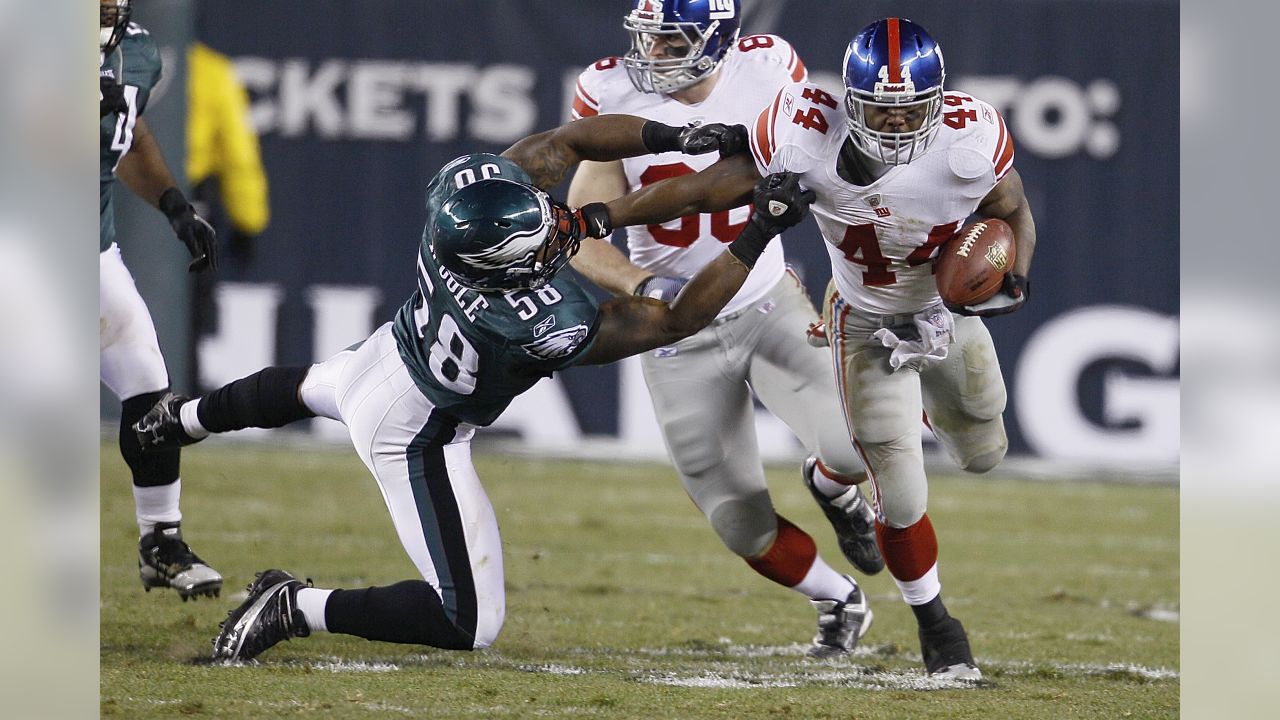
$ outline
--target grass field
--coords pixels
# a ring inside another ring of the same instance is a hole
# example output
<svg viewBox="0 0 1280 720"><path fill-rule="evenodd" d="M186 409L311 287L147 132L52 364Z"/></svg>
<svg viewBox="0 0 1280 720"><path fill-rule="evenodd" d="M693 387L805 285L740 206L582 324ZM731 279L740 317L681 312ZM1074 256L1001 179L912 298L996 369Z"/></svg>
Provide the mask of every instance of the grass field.
<svg viewBox="0 0 1280 720"><path fill-rule="evenodd" d="M184 452L184 531L197 551L228 578L222 598L182 604L173 593L143 593L136 571L136 532L127 472L113 444L102 446L101 709L103 716L128 718L193 716L254 718L304 714L328 717L871 718L1169 718L1179 714L1179 581L1177 489L1168 487L1027 482L939 476L931 480L930 515L940 535L942 580L950 609L964 621L987 681L978 688L942 686L923 677L913 619L886 572L864 581L876 614L875 625L853 658L815 662L802 657L816 618L805 599L758 577L722 547L666 466L547 462L480 455L476 465L497 511L505 543L508 611L506 626L494 647L479 653L458 653L321 634L278 646L246 666L214 666L205 662L218 623L258 570L279 566L328 587L379 584L416 576L395 537L376 485L352 452L281 449L214 441ZM778 510L815 535L824 557L843 568L832 534L800 483L798 469L769 473Z"/></svg>

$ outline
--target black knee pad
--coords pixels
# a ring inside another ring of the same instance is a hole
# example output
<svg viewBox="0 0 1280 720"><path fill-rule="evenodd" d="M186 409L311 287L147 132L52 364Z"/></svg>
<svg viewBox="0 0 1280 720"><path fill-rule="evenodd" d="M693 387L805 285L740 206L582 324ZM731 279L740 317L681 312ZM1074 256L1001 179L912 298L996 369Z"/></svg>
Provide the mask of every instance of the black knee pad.
<svg viewBox="0 0 1280 720"><path fill-rule="evenodd" d="M153 450L143 453L132 425L139 420L169 391L165 389L155 392L142 394L123 400L119 433L119 445L123 458L131 471L134 485L141 487L165 486L178 480L180 465L180 449L175 447Z"/></svg>

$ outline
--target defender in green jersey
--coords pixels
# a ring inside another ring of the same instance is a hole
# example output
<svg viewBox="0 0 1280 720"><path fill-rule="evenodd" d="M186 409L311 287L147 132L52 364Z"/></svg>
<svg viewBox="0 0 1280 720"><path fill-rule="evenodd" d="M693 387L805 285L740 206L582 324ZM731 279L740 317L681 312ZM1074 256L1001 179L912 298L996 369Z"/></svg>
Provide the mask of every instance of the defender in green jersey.
<svg viewBox="0 0 1280 720"><path fill-rule="evenodd" d="M215 266L214 230L197 215L178 188L142 116L151 93L163 73L159 52L148 31L130 21L130 0L100 0L100 378L122 402L119 444L133 477L136 517L140 532L139 567L143 588L172 587L183 598L218 595L223 578L191 551L181 536L179 450L174 448L144 457L131 426L169 391L169 378L150 315L116 244L113 197L117 177L135 193L164 212L179 239L185 243L194 257L191 270Z"/></svg>
<svg viewBox="0 0 1280 720"><path fill-rule="evenodd" d="M751 221L722 255L697 275L671 304L642 297L613 298L597 306L572 277L558 274L586 237L610 233L609 208L597 203L573 211L538 188L554 186L580 159L607 160L669 150L724 152L742 147L746 129L712 125L684 131L629 116L613 115L585 119L523 140L500 155L469 155L446 165L428 185L426 229L415 259L419 287L396 316L360 345L307 368L269 368L193 401L170 395L135 426L145 447L191 444L211 433L250 427L274 427L319 414L345 423L358 453L377 480L401 540L423 578L386 586L341 591L309 587L282 570L264 570L249 587L247 600L229 614L213 644L215 660L248 660L281 641L323 630L379 640L467 650L487 647L497 636L505 617L502 554L496 519L470 459L470 440L477 426L492 422L513 398L541 378L568 365L605 363L685 338L710 322L738 289L771 238L802 218L812 197L791 177L769 176L756 191Z"/></svg>

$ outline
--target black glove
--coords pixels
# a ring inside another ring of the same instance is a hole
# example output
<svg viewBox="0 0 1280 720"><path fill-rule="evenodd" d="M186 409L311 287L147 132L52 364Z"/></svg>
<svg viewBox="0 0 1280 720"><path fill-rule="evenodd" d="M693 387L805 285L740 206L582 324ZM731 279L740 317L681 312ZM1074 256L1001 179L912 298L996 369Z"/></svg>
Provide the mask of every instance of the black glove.
<svg viewBox="0 0 1280 720"><path fill-rule="evenodd" d="M980 303L966 306L960 306L948 305L948 309L957 314L968 316L991 317L1011 313L1021 308L1029 300L1030 290L1030 281L1024 276L1008 272L1004 277L1001 289L990 298Z"/></svg>
<svg viewBox="0 0 1280 720"><path fill-rule="evenodd" d="M679 152L690 155L699 155L718 150L722 158L743 152L748 148L748 136L745 126L716 123L678 127L669 126L659 122L650 120L646 122L642 129L642 137L645 147L653 154L668 152Z"/></svg>
<svg viewBox="0 0 1280 720"><path fill-rule="evenodd" d="M816 199L816 194L811 190L801 188L798 176L792 173L772 173L757 183L753 197L752 212L747 225L728 249L749 268L753 267L769 241L784 230L798 224L805 216L811 203Z"/></svg>
<svg viewBox="0 0 1280 720"><path fill-rule="evenodd" d="M169 221L176 235L187 247L193 258L188 268L189 273L206 269L217 270L217 254L216 233L210 224L198 215L179 189L174 186L163 193L159 202L160 209Z"/></svg>
<svg viewBox="0 0 1280 720"><path fill-rule="evenodd" d="M671 277L654 275L645 279L634 289L633 296L647 297L659 300L665 303L669 303L678 295L680 291L690 280L683 278Z"/></svg>
<svg viewBox="0 0 1280 720"><path fill-rule="evenodd" d="M595 238L607 238L612 234L613 228L607 207L604 203L594 202L585 205L577 210L580 227L585 236Z"/></svg>
<svg viewBox="0 0 1280 720"><path fill-rule="evenodd" d="M124 86L117 83L111 78L100 75L100 118L113 113L128 113L128 105L124 95Z"/></svg>

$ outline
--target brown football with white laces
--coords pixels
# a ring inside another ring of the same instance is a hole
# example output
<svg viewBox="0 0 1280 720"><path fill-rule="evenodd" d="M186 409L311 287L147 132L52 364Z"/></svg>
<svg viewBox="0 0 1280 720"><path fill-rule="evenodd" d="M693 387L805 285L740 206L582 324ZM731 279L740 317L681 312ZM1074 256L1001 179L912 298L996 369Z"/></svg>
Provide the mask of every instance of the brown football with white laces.
<svg viewBox="0 0 1280 720"><path fill-rule="evenodd" d="M1000 290L1005 274L1012 270L1016 255L1013 230L1001 219L985 219L964 226L945 242L935 263L935 278L939 293L944 301L952 305L972 305L988 299Z"/></svg>

